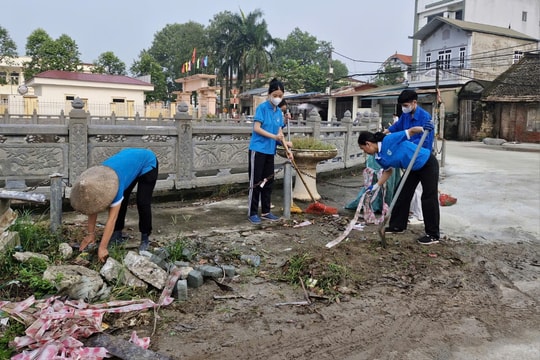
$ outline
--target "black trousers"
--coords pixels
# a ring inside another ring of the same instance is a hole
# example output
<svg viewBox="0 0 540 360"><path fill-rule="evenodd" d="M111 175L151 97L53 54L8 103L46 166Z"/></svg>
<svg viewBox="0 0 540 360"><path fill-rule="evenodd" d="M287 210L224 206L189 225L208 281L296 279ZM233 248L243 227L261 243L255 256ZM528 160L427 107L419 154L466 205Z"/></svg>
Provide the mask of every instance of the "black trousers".
<svg viewBox="0 0 540 360"><path fill-rule="evenodd" d="M273 186L274 161L274 155L265 154L250 150L248 154L249 158L248 172L250 181L249 197L249 212L247 216L258 215L259 201L261 204L261 213L265 214L270 212L272 188ZM266 177L268 180L262 188L259 185L255 186L264 180Z"/></svg>
<svg viewBox="0 0 540 360"><path fill-rule="evenodd" d="M141 233L150 235L152 230L152 217L151 206L153 193L158 177L158 164L156 160L156 167L150 171L137 177L125 190L123 194L123 198L115 225L114 231L122 231L125 225L125 220L130 196L135 186L137 185L136 202L139 218L139 230Z"/></svg>
<svg viewBox="0 0 540 360"><path fill-rule="evenodd" d="M422 209L426 234L438 239L440 236L440 212L438 196L439 165L436 157L432 154L422 169L410 172L406 180L392 211L389 224L390 227L395 228L406 229L407 227L410 204L418 183L421 183L423 190L421 198Z"/></svg>

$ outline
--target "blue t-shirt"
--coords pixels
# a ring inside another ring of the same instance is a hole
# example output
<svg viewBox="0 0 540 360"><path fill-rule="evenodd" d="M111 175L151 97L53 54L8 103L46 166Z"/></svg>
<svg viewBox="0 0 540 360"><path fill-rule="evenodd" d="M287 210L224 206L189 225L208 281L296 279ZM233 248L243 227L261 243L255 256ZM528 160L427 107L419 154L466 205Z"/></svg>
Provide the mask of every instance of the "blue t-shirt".
<svg viewBox="0 0 540 360"><path fill-rule="evenodd" d="M114 155L104 161L102 165L112 168L117 174L119 182L118 191L111 205L114 206L123 200L123 194L126 188L138 177L152 170L157 167L157 159L155 154L149 149L135 148L126 148Z"/></svg>
<svg viewBox="0 0 540 360"><path fill-rule="evenodd" d="M380 164L382 168L386 170L390 168L407 168L416 150L417 145L410 141L405 130L399 132L387 134L383 139L380 150L375 156L376 161ZM419 152L411 170L419 170L425 165L429 158L432 151L423 147L422 147Z"/></svg>
<svg viewBox="0 0 540 360"><path fill-rule="evenodd" d="M276 135L279 133L279 129L285 125L284 121L283 114L280 108L274 106L267 100L259 105L256 110L254 118L254 122L261 122L261 128L271 133ZM276 140L263 136L253 131L249 146L249 150L271 155L275 155L276 151Z"/></svg>
<svg viewBox="0 0 540 360"><path fill-rule="evenodd" d="M431 115L421 107L417 105L413 116L411 113L404 113L400 116L399 120L387 129L392 133L402 131L417 126L422 126L427 122L431 121ZM425 140L422 146L427 149L431 151L433 147L434 137L434 131L430 131ZM410 139L413 143L418 144L422 136L422 133L411 135Z"/></svg>

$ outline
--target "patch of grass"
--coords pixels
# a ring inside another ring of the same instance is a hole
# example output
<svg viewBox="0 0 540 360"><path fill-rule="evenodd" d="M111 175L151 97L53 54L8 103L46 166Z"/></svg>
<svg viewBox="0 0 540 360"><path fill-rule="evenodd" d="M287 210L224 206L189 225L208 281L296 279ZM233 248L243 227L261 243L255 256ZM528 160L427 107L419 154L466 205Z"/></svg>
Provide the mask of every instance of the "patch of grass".
<svg viewBox="0 0 540 360"><path fill-rule="evenodd" d="M10 359L15 353L15 348L10 347L10 343L14 340L15 337L24 335L25 329L24 325L16 321L12 321L5 329L2 334L0 338L0 359ZM2 317L2 313L0 310L0 318Z"/></svg>
<svg viewBox="0 0 540 360"><path fill-rule="evenodd" d="M293 137L291 140L293 144L293 149L314 150L332 150L336 149L335 145L321 141L312 137Z"/></svg>
<svg viewBox="0 0 540 360"><path fill-rule="evenodd" d="M179 237L170 243L166 246L166 249L169 254L169 261L173 262L176 261L185 261L190 259L187 259L184 253L184 249L186 249L187 245L185 239Z"/></svg>
<svg viewBox="0 0 540 360"><path fill-rule="evenodd" d="M49 255L57 253L58 244L61 242L61 236L58 234L51 233L47 222L39 219L35 220L31 211L26 210L18 214L18 217L14 224L8 229L11 231L18 232L20 238L21 246L24 251L39 252L44 253Z"/></svg>

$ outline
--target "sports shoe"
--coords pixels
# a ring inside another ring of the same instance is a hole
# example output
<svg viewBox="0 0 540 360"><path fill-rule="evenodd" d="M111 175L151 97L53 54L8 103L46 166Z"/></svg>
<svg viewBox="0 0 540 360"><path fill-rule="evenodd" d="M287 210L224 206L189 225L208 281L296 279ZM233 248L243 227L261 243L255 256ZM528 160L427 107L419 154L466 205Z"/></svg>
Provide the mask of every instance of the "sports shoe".
<svg viewBox="0 0 540 360"><path fill-rule="evenodd" d="M147 251L150 245L149 236L146 234L141 234L141 243L139 249L139 251Z"/></svg>
<svg viewBox="0 0 540 360"><path fill-rule="evenodd" d="M395 227L386 227L385 229L385 233L394 234L399 234L404 232L404 229L402 229Z"/></svg>
<svg viewBox="0 0 540 360"><path fill-rule="evenodd" d="M412 215L408 217L408 224L412 225L416 225L423 224L423 220L421 220Z"/></svg>
<svg viewBox="0 0 540 360"><path fill-rule="evenodd" d="M248 217L249 221L253 224L260 224L261 222L261 218L257 215L252 215Z"/></svg>
<svg viewBox="0 0 540 360"><path fill-rule="evenodd" d="M439 243L439 239L434 237L430 235L425 235L417 240L418 242L419 243L423 245L428 245L435 244Z"/></svg>
<svg viewBox="0 0 540 360"><path fill-rule="evenodd" d="M124 244L127 240L128 236L121 233L123 232L119 231L114 231L109 241L109 246L118 246Z"/></svg>
<svg viewBox="0 0 540 360"><path fill-rule="evenodd" d="M261 218L265 220L276 221L280 219L280 218L271 213L267 213L269 214L262 215Z"/></svg>

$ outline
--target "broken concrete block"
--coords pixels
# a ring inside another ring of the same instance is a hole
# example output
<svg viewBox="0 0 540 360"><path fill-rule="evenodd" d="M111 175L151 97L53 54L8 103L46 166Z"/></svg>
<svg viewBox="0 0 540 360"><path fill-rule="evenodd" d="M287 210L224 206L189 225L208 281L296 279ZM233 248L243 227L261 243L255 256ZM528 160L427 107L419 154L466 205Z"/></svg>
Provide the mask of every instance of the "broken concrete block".
<svg viewBox="0 0 540 360"><path fill-rule="evenodd" d="M226 277L234 277L234 276L236 273L236 269L234 266L230 265L222 265L222 269L225 273Z"/></svg>
<svg viewBox="0 0 540 360"><path fill-rule="evenodd" d="M0 233L0 253L5 253L6 251L17 247L20 246L20 238L18 232L7 231L3 231L5 232Z"/></svg>
<svg viewBox="0 0 540 360"><path fill-rule="evenodd" d="M30 259L40 259L45 261L48 262L49 260L48 256L43 254L30 252L15 252L13 255L14 258L19 261L23 263L29 260Z"/></svg>
<svg viewBox="0 0 540 360"><path fill-rule="evenodd" d="M186 267L181 267L179 268L180 274L180 279L187 279L188 276L191 271L194 270L193 268L189 266L184 266Z"/></svg>
<svg viewBox="0 0 540 360"><path fill-rule="evenodd" d="M219 267L208 265L202 265L197 268L197 270L198 270L202 273L203 277L219 278L223 277L223 270Z"/></svg>
<svg viewBox="0 0 540 360"><path fill-rule="evenodd" d="M100 275L95 271L79 265L61 265L57 266L49 266L45 271L43 275L43 279L49 281L55 285L60 294L65 294L74 299L83 299L88 302L101 298L107 291L106 285Z"/></svg>
<svg viewBox="0 0 540 360"><path fill-rule="evenodd" d="M143 256L139 255L132 251L129 251L124 259L124 263L126 266L135 276L160 290L164 288L167 278L167 272L151 261L147 258Z"/></svg>
<svg viewBox="0 0 540 360"><path fill-rule="evenodd" d="M60 243L59 246L59 252L62 258L65 259L69 259L73 254L73 248L67 243Z"/></svg>
<svg viewBox="0 0 540 360"><path fill-rule="evenodd" d="M148 286L144 281L138 278L119 262L112 258L113 257L108 257L106 262L101 269L100 273L109 283L113 283L117 281L124 285L132 287L146 289Z"/></svg>
<svg viewBox="0 0 540 360"><path fill-rule="evenodd" d="M183 279L185 280L178 280L176 286L176 297L178 301L186 301L188 298L188 287L187 280Z"/></svg>
<svg viewBox="0 0 540 360"><path fill-rule="evenodd" d="M204 280L203 276L201 272L197 270L193 270L189 272L187 279L188 286L191 288L197 288L203 285L204 281Z"/></svg>

